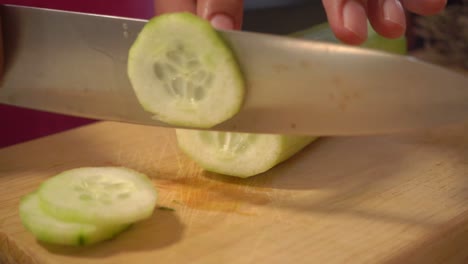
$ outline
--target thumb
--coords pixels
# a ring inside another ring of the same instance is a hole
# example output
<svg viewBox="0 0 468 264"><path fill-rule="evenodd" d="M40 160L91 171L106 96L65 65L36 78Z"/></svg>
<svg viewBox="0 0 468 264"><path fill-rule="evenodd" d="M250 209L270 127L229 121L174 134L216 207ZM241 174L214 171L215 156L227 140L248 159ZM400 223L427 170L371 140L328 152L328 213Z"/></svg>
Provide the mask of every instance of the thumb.
<svg viewBox="0 0 468 264"><path fill-rule="evenodd" d="M219 29L230 30L236 30L241 29L242 25L243 13L243 0L226 0L222 1L216 0L198 0L197 3L197 14L203 18L209 20L213 26Z"/></svg>

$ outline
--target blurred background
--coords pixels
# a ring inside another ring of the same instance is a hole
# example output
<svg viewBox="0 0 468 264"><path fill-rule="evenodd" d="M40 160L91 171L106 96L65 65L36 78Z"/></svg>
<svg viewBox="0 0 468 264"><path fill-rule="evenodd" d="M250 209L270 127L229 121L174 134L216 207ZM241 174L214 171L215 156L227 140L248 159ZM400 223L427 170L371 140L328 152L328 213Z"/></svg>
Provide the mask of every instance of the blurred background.
<svg viewBox="0 0 468 264"><path fill-rule="evenodd" d="M448 12L439 16L423 19L412 15L408 16L410 27L408 31L409 49L419 48L432 54L431 58L438 63L467 65L468 19L467 0L449 0L448 5L452 7ZM312 26L326 21L326 16L320 0L244 0L245 10L243 30L275 34L287 34L308 28ZM94 122L93 120L29 110L0 104L0 148L41 137ZM12 4L56 9L136 18L147 19L151 18L154 13L153 0L34 0L0 0L0 4Z"/></svg>

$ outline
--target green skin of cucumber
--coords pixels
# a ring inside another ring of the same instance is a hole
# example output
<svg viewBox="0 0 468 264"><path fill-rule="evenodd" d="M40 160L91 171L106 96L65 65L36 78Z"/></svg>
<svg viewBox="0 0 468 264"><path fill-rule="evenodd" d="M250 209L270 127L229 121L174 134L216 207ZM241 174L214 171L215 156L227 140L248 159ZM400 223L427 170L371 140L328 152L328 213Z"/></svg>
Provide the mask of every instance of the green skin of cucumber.
<svg viewBox="0 0 468 264"><path fill-rule="evenodd" d="M213 156L200 154L203 148L214 148L211 144L207 143L207 145L194 147L193 142L196 142L201 132L196 130L187 130L177 129L176 131L179 148L185 153L201 167L205 170L229 176L245 178L254 176L267 171L282 162L287 160L317 139L316 137L293 136L287 135L274 135L276 141L281 143L277 145L277 149L261 150L264 151L274 151L277 158L271 159L266 165L257 159L262 159L262 155L253 157L252 163L259 164L256 168L250 168L246 170L241 169L243 164L223 164L223 161L219 163L213 160ZM403 37L396 39L387 39L377 34L369 24L368 31L368 40L360 46L364 48L374 49L399 54L406 54L406 39ZM327 22L308 29L291 34L290 36L305 39L338 43L340 41L334 36ZM265 135L257 134L257 137L267 136L271 137L273 135ZM235 158L230 160L225 160L224 162L235 162ZM210 132L206 131L205 133L220 133L218 132ZM240 153L237 155L244 155L244 153ZM214 160L219 158L215 156ZM223 148L221 143L220 148ZM225 132L226 134L231 132ZM256 147L251 145L250 147Z"/></svg>
<svg viewBox="0 0 468 264"><path fill-rule="evenodd" d="M102 241L111 239L130 227L132 224L117 225L113 226L109 225L101 226L97 226L85 223L70 222L66 222L49 215L42 209L36 192L33 192L21 198L19 212L21 221L26 228L28 230L40 241L53 244L71 246L82 246L95 244Z"/></svg>

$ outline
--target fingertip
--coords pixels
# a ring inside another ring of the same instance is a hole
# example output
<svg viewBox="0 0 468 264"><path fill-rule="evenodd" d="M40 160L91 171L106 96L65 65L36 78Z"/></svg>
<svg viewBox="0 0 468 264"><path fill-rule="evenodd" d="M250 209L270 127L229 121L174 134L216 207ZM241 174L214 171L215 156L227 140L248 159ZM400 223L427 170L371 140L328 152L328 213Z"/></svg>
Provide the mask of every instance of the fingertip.
<svg viewBox="0 0 468 264"><path fill-rule="evenodd" d="M399 0L384 0L382 7L383 11L383 22L387 28L387 32L384 32L387 37L392 38L396 38L400 36L404 33L406 26L406 21L405 12Z"/></svg>
<svg viewBox="0 0 468 264"><path fill-rule="evenodd" d="M367 16L365 8L362 3L354 0L344 2L342 13L343 27L341 30L338 26L336 29L336 34L339 39L344 42L351 44L357 45L363 43L367 38Z"/></svg>
<svg viewBox="0 0 468 264"><path fill-rule="evenodd" d="M344 43L352 45L360 45L366 41L367 37L367 27L365 33L359 35L354 32L342 27L338 27L340 28L332 28L333 31L337 39Z"/></svg>
<svg viewBox="0 0 468 264"><path fill-rule="evenodd" d="M385 27L384 29L377 27L373 27L375 31L376 32L380 35L386 38L393 39L399 38L405 34L406 28L404 28L399 25L391 23L388 23Z"/></svg>
<svg viewBox="0 0 468 264"><path fill-rule="evenodd" d="M325 9L328 21L331 29L338 40L344 43L354 45L361 45L367 38L367 18L365 9L363 3L358 0L321 0Z"/></svg>
<svg viewBox="0 0 468 264"><path fill-rule="evenodd" d="M225 14L219 13L220 14L216 14L211 17L210 22L212 25L214 27L218 29L225 30L231 30L235 28L234 19L229 16Z"/></svg>
<svg viewBox="0 0 468 264"><path fill-rule="evenodd" d="M243 17L243 0L226 0L222 1L216 0L197 0L197 14L202 17L210 21L214 27L221 29L241 29Z"/></svg>
<svg viewBox="0 0 468 264"><path fill-rule="evenodd" d="M405 33L406 27L406 19L404 10L402 6L398 0L383 0L379 1L369 1L368 10L370 15L369 16L370 23L377 33L387 38L396 38L400 37Z"/></svg>
<svg viewBox="0 0 468 264"><path fill-rule="evenodd" d="M404 7L408 9L410 11L417 14L422 15L434 15L440 12L446 7L447 1L448 0L427 0L423 1L417 0L401 0Z"/></svg>

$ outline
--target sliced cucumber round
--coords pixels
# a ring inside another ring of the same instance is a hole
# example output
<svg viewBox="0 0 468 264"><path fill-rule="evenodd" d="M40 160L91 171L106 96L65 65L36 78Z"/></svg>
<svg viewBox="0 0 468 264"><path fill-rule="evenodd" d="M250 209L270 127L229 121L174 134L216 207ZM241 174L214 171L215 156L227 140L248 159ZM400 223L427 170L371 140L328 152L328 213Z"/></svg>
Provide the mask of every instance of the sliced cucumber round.
<svg viewBox="0 0 468 264"><path fill-rule="evenodd" d="M88 223L95 225L119 225L132 223L149 217L153 213L156 203L157 197L157 193L152 183L147 176L124 167L83 167L62 172L42 183L38 191L38 195L43 209L52 216L65 221Z"/></svg>
<svg viewBox="0 0 468 264"><path fill-rule="evenodd" d="M304 136L292 136L240 133L203 131L197 130L176 129L176 133L179 146L184 152L206 170L227 175L241 177L249 177L266 171L295 154L315 139L314 137Z"/></svg>
<svg viewBox="0 0 468 264"><path fill-rule="evenodd" d="M110 239L117 235L128 227L130 225L110 225L98 226L90 224L62 221L49 215L41 208L39 199L37 193L34 192L23 197L21 200L19 208L19 215L24 226L40 241L56 244L65 245L73 245L73 246L94 244L102 241Z"/></svg>
<svg viewBox="0 0 468 264"><path fill-rule="evenodd" d="M242 74L234 54L214 28L205 20L189 13L172 13L158 16L149 21L143 28L130 50L128 61L128 75L137 97L140 103L145 110L154 114L154 118L170 124L188 127L208 128L227 120L238 112L244 99L244 82Z"/></svg>

